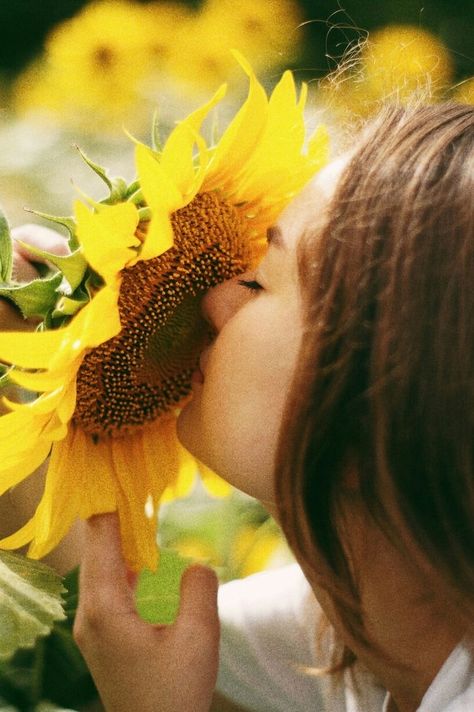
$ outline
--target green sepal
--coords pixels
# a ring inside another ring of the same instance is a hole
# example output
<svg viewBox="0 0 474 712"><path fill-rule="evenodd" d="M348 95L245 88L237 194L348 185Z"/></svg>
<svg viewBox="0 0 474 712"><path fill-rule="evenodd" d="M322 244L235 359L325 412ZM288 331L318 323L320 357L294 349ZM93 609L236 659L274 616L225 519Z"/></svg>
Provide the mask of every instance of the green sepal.
<svg viewBox="0 0 474 712"><path fill-rule="evenodd" d="M39 636L47 635L53 627L54 622L65 618L61 594L65 591L60 575L44 564L3 550L0 555L0 660L5 660L11 657L17 649L32 647Z"/></svg>
<svg viewBox="0 0 474 712"><path fill-rule="evenodd" d="M138 180L134 180L133 182L128 185L127 190L126 196L125 196L127 201L131 199L134 194L140 189L140 184Z"/></svg>
<svg viewBox="0 0 474 712"><path fill-rule="evenodd" d="M153 114L151 134L151 146L155 152L162 152L163 148L163 145L160 134L159 119L159 112L157 108Z"/></svg>
<svg viewBox="0 0 474 712"><path fill-rule="evenodd" d="M55 309L52 311L51 315L52 319L57 319L63 317L72 317L86 305L90 301L88 297L84 297L81 299L72 298L64 295L58 302Z"/></svg>
<svg viewBox="0 0 474 712"><path fill-rule="evenodd" d="M144 197L141 188L139 188L129 197L129 201L138 206L144 204Z"/></svg>
<svg viewBox="0 0 474 712"><path fill-rule="evenodd" d="M106 169L93 161L76 145L75 146L84 162L100 177L109 189L109 196L101 203L112 204L122 202L126 199L128 188L127 182L121 177L110 178Z"/></svg>
<svg viewBox="0 0 474 712"><path fill-rule="evenodd" d="M76 236L76 225L75 221L72 217L64 216L56 216L32 209L26 209L26 211L51 222L64 226L67 230L69 234L68 243L69 248L73 251L77 250L79 247L79 243Z"/></svg>
<svg viewBox="0 0 474 712"><path fill-rule="evenodd" d="M0 392L4 388L12 384L9 374L12 368L12 367L2 363L0 363Z"/></svg>
<svg viewBox="0 0 474 712"><path fill-rule="evenodd" d="M45 314L54 307L58 298L58 290L61 284L63 277L61 273L57 273L46 279L38 279L28 283L15 286L0 286L0 296L12 301L20 310L24 318L39 317L44 317Z"/></svg>
<svg viewBox="0 0 474 712"><path fill-rule="evenodd" d="M151 209L147 207L143 207L138 209L138 213L139 219L140 222L145 221L150 221L152 217L152 213Z"/></svg>
<svg viewBox="0 0 474 712"><path fill-rule="evenodd" d="M63 274L69 285L72 293L81 284L88 266L88 264L80 249L66 256L60 256L43 250L18 240L19 243L29 252L34 255L44 258L54 265Z"/></svg>
<svg viewBox="0 0 474 712"><path fill-rule="evenodd" d="M7 219L6 218L2 210L0 208L0 280L7 283L11 280L13 264L13 244Z"/></svg>

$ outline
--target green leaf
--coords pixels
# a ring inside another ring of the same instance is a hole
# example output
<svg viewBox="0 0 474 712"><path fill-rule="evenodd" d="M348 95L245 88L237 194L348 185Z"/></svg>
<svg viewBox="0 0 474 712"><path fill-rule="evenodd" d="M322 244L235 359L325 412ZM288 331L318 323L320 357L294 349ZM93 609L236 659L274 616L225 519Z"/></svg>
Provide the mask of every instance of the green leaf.
<svg viewBox="0 0 474 712"><path fill-rule="evenodd" d="M8 282L11 280L13 264L13 245L8 223L8 221L0 208L0 280L4 282Z"/></svg>
<svg viewBox="0 0 474 712"><path fill-rule="evenodd" d="M72 292L80 285L86 271L88 264L80 248L66 256L61 256L41 249L19 240L17 240L25 249L33 255L38 256L49 261L63 274L70 286Z"/></svg>
<svg viewBox="0 0 474 712"><path fill-rule="evenodd" d="M0 286L0 297L4 297L12 301L20 310L25 318L36 317L42 317L50 310L54 307L58 297L58 289L64 277L59 272L46 279L38 279L28 283L16 286Z"/></svg>
<svg viewBox="0 0 474 712"><path fill-rule="evenodd" d="M44 564L3 550L0 554L0 660L5 660L12 656L18 648L28 648L33 646L37 638L49 634L55 621L65 619L61 594L65 591L60 575Z"/></svg>
<svg viewBox="0 0 474 712"><path fill-rule="evenodd" d="M137 586L136 599L138 613L145 621L156 624L169 624L175 620L179 606L181 576L192 560L183 557L171 549L161 549L159 565L156 574L146 570L140 574Z"/></svg>
<svg viewBox="0 0 474 712"><path fill-rule="evenodd" d="M76 223L72 217L64 216L56 216L32 209L25 208L26 211L51 222L61 225L66 228L69 233L68 245L72 252L73 251L77 250L79 246L76 235Z"/></svg>

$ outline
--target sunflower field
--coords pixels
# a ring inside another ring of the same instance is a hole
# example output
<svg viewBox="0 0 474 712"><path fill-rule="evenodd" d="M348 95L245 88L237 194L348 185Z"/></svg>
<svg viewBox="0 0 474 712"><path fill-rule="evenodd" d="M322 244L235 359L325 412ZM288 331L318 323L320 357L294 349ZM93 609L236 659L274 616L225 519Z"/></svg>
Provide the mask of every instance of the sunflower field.
<svg viewBox="0 0 474 712"><path fill-rule="evenodd" d="M176 615L180 575L191 560L205 562L225 581L291 562L291 554L276 523L257 501L231 487L184 451L176 436L176 415L189 398L200 351L212 335L200 315L200 300L207 289L243 272L263 255L266 231L292 196L386 99L474 102L473 9L461 0L404 0L394 3L323 0L62 0L0 0L0 103L0 453L0 712L100 711L95 687L71 634L77 602L82 520L96 513L118 511L123 552L131 569L138 571L137 606L145 620L167 623ZM39 237L46 226L62 235L66 249L60 254Z"/></svg>

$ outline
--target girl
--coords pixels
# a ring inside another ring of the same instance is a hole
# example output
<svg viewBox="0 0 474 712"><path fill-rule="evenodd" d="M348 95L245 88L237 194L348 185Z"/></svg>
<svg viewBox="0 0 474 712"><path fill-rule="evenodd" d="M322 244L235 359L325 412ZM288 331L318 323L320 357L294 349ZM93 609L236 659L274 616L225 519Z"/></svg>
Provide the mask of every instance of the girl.
<svg viewBox="0 0 474 712"><path fill-rule="evenodd" d="M181 608L175 625L155 628L136 617L132 582L123 563L114 515L103 515L88 521L76 635L108 711L113 712L200 712L215 710L366 712L466 712L474 709L474 292L474 107L448 104L408 110L390 108L357 139L357 147L322 171L269 231L269 251L257 271L213 288L204 299L204 311L217 336L202 356L191 402L180 415L179 432L183 444L199 459L242 490L259 498L277 517L300 564L225 585L220 590L218 616L216 576L208 569L193 565L183 576ZM215 681L228 702L214 695Z"/></svg>

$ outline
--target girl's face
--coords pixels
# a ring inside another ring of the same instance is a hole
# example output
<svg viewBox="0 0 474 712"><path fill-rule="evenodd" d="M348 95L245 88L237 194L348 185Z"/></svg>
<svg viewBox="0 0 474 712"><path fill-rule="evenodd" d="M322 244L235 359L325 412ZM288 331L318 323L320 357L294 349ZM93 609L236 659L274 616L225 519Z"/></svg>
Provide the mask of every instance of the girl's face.
<svg viewBox="0 0 474 712"><path fill-rule="evenodd" d="M298 241L307 228L315 235L340 171L339 160L320 172L317 177L291 204L268 234L269 247L265 257L255 272L243 274L208 291L203 301L203 312L218 336L201 356L200 369L193 382L193 398L184 408L178 420L178 435L184 446L202 462L236 487L269 504L274 502L273 472L280 425L303 334L303 321L296 253Z"/></svg>

